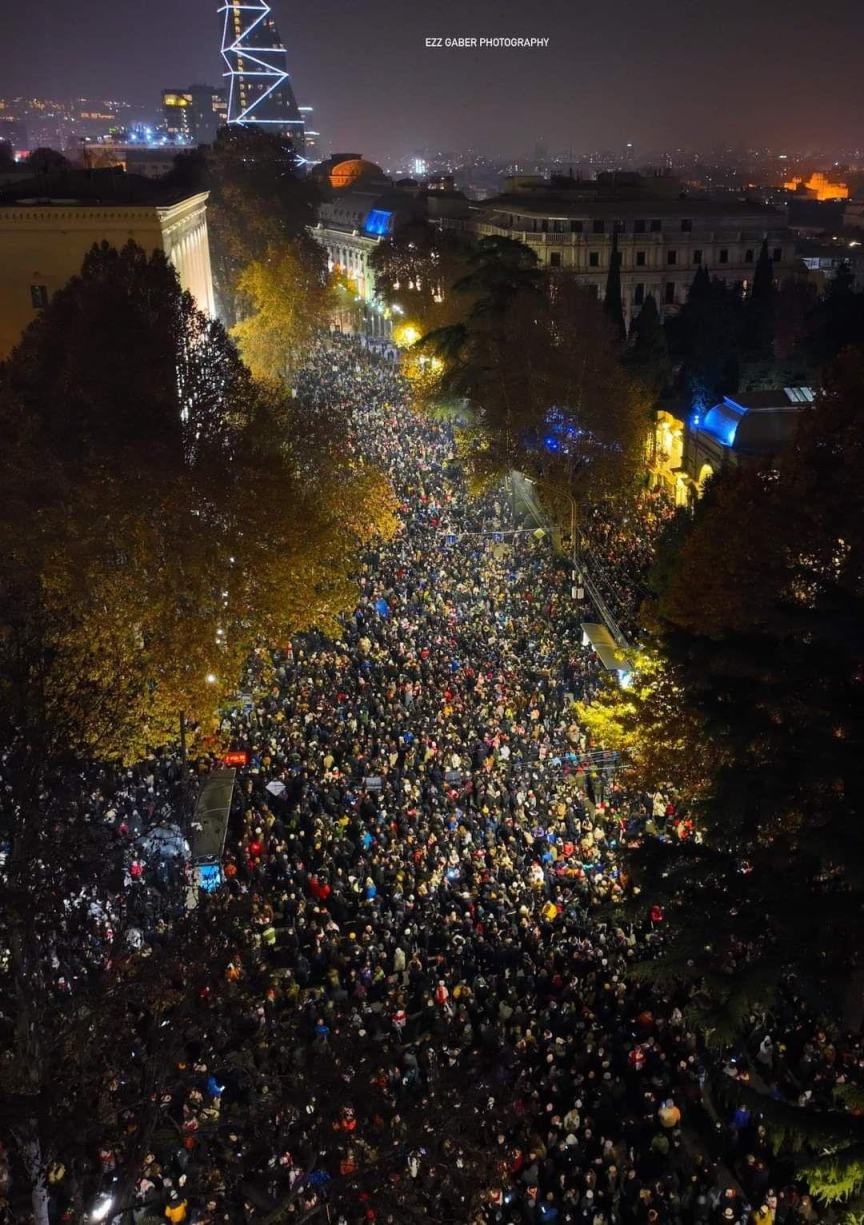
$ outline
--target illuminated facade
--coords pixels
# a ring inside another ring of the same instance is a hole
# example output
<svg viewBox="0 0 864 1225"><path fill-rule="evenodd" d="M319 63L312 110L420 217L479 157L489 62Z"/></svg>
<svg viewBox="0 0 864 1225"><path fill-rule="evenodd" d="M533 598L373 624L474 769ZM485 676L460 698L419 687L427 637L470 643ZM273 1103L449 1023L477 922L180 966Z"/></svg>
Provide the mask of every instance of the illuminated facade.
<svg viewBox="0 0 864 1225"><path fill-rule="evenodd" d="M226 67L225 75L228 80L228 124L265 125L281 131L293 141L295 150L302 155L304 151L304 119L297 104L287 69L287 52L281 41L269 4L264 0L226 0L219 12L223 17L222 54Z"/></svg>
<svg viewBox="0 0 864 1225"><path fill-rule="evenodd" d="M653 433L649 435L646 449L651 487L662 490L668 498L677 505L687 505L690 500L692 483L683 467L685 431L685 421L678 413L666 408L662 408L657 411Z"/></svg>
<svg viewBox="0 0 864 1225"><path fill-rule="evenodd" d="M120 249L131 239L146 251L163 250L176 268L182 288L191 292L199 308L212 315L214 304L206 214L207 192L162 204L109 201L95 203L85 199L31 200L11 201L0 205L0 265L4 269L0 284L0 359L5 357L54 292L79 272L85 256L95 243L105 241Z"/></svg>
<svg viewBox="0 0 864 1225"><path fill-rule="evenodd" d="M819 201L840 200L849 199L849 188L845 183L833 182L822 172L815 172L806 181L800 176L794 177L783 185L785 189Z"/></svg>

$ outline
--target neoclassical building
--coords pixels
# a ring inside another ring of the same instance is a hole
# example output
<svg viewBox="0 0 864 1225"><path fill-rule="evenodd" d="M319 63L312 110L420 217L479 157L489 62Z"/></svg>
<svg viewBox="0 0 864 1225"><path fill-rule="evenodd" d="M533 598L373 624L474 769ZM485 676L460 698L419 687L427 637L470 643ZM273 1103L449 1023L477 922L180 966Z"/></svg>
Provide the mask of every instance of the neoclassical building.
<svg viewBox="0 0 864 1225"><path fill-rule="evenodd" d="M167 196L150 185L128 184L129 192L103 193L102 199L93 199L92 181L76 192L74 179L62 194L39 195L16 186L15 198L0 198L0 360L15 346L23 330L49 301L52 294L79 272L85 255L95 243L107 242L120 249L131 239L146 251L162 250L176 267L182 287L191 293L202 311L215 313L206 215L207 193Z"/></svg>
<svg viewBox="0 0 864 1225"><path fill-rule="evenodd" d="M795 241L782 212L749 199L717 198L686 192L680 181L664 175L646 176L630 172L609 172L587 181L564 177L549 180L533 176L511 177L500 196L469 203L464 216L444 221L479 237L504 236L524 243L535 252L540 267L568 269L603 298L614 244L619 254L623 309L628 324L651 293L662 315L674 313L686 299L693 277L701 265L729 285L739 285L745 294L751 285L761 245L766 239L778 281L788 274L795 262Z"/></svg>
<svg viewBox="0 0 864 1225"><path fill-rule="evenodd" d="M343 273L356 291L356 302L343 311L339 324L344 330L361 329L370 335L387 336L390 330L387 315L377 297L374 271L370 264L370 256L381 241L389 238L403 225L413 219L439 221L447 215L462 216L468 204L460 193L433 190L410 179L392 181L381 167L355 153L342 153L317 165L311 172L323 195L313 236L327 251L329 269Z"/></svg>

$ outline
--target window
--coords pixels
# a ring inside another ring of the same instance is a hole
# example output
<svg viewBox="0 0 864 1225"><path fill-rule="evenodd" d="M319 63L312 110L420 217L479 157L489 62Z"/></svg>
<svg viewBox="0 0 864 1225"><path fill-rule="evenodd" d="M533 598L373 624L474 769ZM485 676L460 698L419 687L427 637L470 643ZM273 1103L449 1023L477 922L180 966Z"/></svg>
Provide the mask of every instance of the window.
<svg viewBox="0 0 864 1225"><path fill-rule="evenodd" d="M646 231L646 223L644 219L638 219L634 221L634 234L644 234Z"/></svg>
<svg viewBox="0 0 864 1225"><path fill-rule="evenodd" d="M621 234L625 233L625 223L622 221L614 221L614 234Z"/></svg>
<svg viewBox="0 0 864 1225"><path fill-rule="evenodd" d="M583 229L583 222L580 220L571 220L570 225L570 229L571 233L582 233Z"/></svg>
<svg viewBox="0 0 864 1225"><path fill-rule="evenodd" d="M650 222L650 232L661 232L662 228L662 223L660 219L652 219Z"/></svg>
<svg viewBox="0 0 864 1225"><path fill-rule="evenodd" d="M744 263L753 263L754 253L753 249L747 249L745 252Z"/></svg>
<svg viewBox="0 0 864 1225"><path fill-rule="evenodd" d="M605 223L603 219L595 219L592 222L592 232L596 234L603 234L605 231Z"/></svg>
<svg viewBox="0 0 864 1225"><path fill-rule="evenodd" d="M589 252L589 266L593 268L599 267L599 252Z"/></svg>
<svg viewBox="0 0 864 1225"><path fill-rule="evenodd" d="M553 222L552 228L555 233L565 233L565 221L561 219L555 219Z"/></svg>
<svg viewBox="0 0 864 1225"><path fill-rule="evenodd" d="M694 265L701 265L702 261L702 249L697 249L693 251L692 261Z"/></svg>
<svg viewBox="0 0 864 1225"><path fill-rule="evenodd" d="M682 232L692 232L692 219L682 219L681 222L681 228L680 226Z"/></svg>
<svg viewBox="0 0 864 1225"><path fill-rule="evenodd" d="M645 288L643 283L639 283L635 285L634 294L634 305L641 306L644 301L644 290Z"/></svg>
<svg viewBox="0 0 864 1225"><path fill-rule="evenodd" d="M665 287L664 300L666 304L675 304L675 282L666 282Z"/></svg>
<svg viewBox="0 0 864 1225"><path fill-rule="evenodd" d="M541 231L545 233L548 232L548 219L543 218L541 222Z"/></svg>
<svg viewBox="0 0 864 1225"><path fill-rule="evenodd" d="M719 249L719 264L728 264L729 260L729 253L728 249Z"/></svg>
<svg viewBox="0 0 864 1225"><path fill-rule="evenodd" d="M782 259L782 248L778 247L773 249L772 254L772 260L775 262L780 262Z"/></svg>
<svg viewBox="0 0 864 1225"><path fill-rule="evenodd" d="M36 309L41 309L47 306L48 302L48 290L46 285L31 285L30 290L32 306Z"/></svg>
<svg viewBox="0 0 864 1225"><path fill-rule="evenodd" d="M555 267L561 267L561 253L556 251L557 252L551 252L549 258L550 266Z"/></svg>
<svg viewBox="0 0 864 1225"><path fill-rule="evenodd" d="M635 254L635 263L637 267L644 267L646 264L646 251L637 251Z"/></svg>
<svg viewBox="0 0 864 1225"><path fill-rule="evenodd" d="M677 264L677 251L673 249L667 251L667 265L672 266Z"/></svg>

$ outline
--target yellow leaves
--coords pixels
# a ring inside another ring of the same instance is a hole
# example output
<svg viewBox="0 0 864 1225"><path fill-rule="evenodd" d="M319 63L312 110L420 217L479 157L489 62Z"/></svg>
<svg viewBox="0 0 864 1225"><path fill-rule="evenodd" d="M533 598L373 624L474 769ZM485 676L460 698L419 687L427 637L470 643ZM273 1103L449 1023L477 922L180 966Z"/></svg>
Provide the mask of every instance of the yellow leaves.
<svg viewBox="0 0 864 1225"><path fill-rule="evenodd" d="M663 660L654 651L640 650L630 654L631 684L625 689L610 678L592 702L576 702L574 710L577 721L588 733L593 747L616 750L621 753L625 771L640 785L650 790L670 782L692 798L704 784L708 772L705 753L696 761L695 746L699 744L698 721L685 704L683 692Z"/></svg>
<svg viewBox="0 0 864 1225"><path fill-rule="evenodd" d="M255 377L262 380L277 381L285 377L316 332L326 325L331 295L324 276L320 254L308 244L295 241L272 246L265 259L249 263L238 278L237 291L248 312L231 330L243 358Z"/></svg>

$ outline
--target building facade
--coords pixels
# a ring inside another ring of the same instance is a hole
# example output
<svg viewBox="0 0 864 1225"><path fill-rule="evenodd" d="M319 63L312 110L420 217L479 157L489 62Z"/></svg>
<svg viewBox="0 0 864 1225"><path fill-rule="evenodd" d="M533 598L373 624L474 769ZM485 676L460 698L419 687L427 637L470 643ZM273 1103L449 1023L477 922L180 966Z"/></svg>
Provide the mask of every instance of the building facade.
<svg viewBox="0 0 864 1225"><path fill-rule="evenodd" d="M161 204L77 201L73 199L21 199L0 203L0 324L0 360L8 354L30 322L48 302L53 294L79 272L84 258L93 245L105 241L120 249L131 239L146 251L163 250L177 270L181 286L192 294L201 310L214 314L214 302L206 214L207 192Z"/></svg>
<svg viewBox="0 0 864 1225"><path fill-rule="evenodd" d="M392 234L397 223L410 218L413 208L412 194L398 191L381 167L355 154L337 154L312 172L325 198L319 207L314 237L326 249L329 269L342 274L346 282L344 305L339 309L336 321L342 331L361 330L374 336L389 336L389 323L386 312L376 296L374 272L370 264L370 257L379 243Z"/></svg>
<svg viewBox="0 0 864 1225"><path fill-rule="evenodd" d="M725 397L703 412L689 409L680 403L664 403L657 409L653 434L648 441L648 467L651 487L662 491L678 505L685 506L701 495L708 480L729 466L771 463L792 441L800 412L813 405L817 394L809 385L737 393Z"/></svg>
<svg viewBox="0 0 864 1225"><path fill-rule="evenodd" d="M326 250L330 270L342 273L352 286L356 302L353 314L361 319L364 331L376 336L390 334L390 314L376 296L375 275L369 259L380 242L389 238L403 225L412 220L427 220L438 224L443 218L464 216L467 199L459 192L429 189L412 180L392 181L379 166L354 153L337 154L314 168L311 173L321 189L323 200L318 210L318 223L313 235Z"/></svg>
<svg viewBox="0 0 864 1225"><path fill-rule="evenodd" d="M522 242L534 251L542 267L570 269L603 298L614 241L621 256L621 282L624 313L629 322L648 294L653 294L661 313L673 313L684 301L698 267L705 266L715 276L746 291L751 283L762 240L766 239L779 279L792 270L795 258L794 240L787 227L783 213L757 202L687 197L675 180L609 173L587 182L571 179L548 180L528 178L510 180L504 194L483 201L471 202L466 218L447 222L481 237L499 234Z"/></svg>

